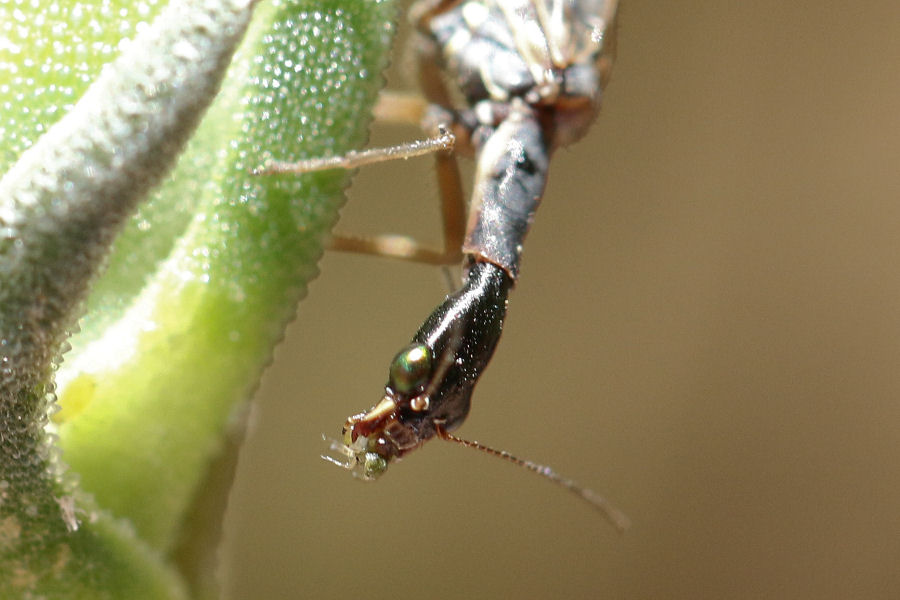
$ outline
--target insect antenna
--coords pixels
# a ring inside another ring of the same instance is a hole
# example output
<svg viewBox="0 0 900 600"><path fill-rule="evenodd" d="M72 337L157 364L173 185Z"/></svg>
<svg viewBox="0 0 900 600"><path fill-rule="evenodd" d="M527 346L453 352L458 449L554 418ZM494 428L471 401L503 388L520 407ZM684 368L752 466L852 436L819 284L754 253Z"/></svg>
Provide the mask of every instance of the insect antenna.
<svg viewBox="0 0 900 600"><path fill-rule="evenodd" d="M597 510L621 533L628 529L630 525L630 520L625 514L610 504L605 498L593 491L580 485L573 480L562 477L550 467L517 457L504 450L499 450L485 445L479 442L460 438L451 434L438 425L437 434L441 439L459 444L465 447L474 449L502 459L540 475L571 492Z"/></svg>

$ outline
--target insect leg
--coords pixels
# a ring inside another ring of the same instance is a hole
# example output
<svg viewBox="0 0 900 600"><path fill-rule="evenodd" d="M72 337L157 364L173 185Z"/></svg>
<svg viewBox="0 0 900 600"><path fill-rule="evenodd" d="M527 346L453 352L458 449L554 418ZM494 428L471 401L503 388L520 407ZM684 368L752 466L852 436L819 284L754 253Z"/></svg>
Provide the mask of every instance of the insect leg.
<svg viewBox="0 0 900 600"><path fill-rule="evenodd" d="M408 236L396 235L384 235L365 237L342 234L335 234L326 243L326 249L367 254L434 265L448 265L460 262L462 256L461 247L465 232L465 200L457 162L455 156L446 151L435 153L435 167L441 203L444 245L441 250L430 248Z"/></svg>
<svg viewBox="0 0 900 600"><path fill-rule="evenodd" d="M439 250L428 247L408 236L399 235L359 236L337 233L326 242L326 248L330 250L359 253L436 265L447 265L459 263L462 257L461 248L465 233L466 217L465 196L456 156L447 149L434 148L435 171L440 198L443 234L443 248ZM374 111L376 120L399 123L414 123L427 130L438 130L432 141L448 135L437 123L453 120L453 115L447 111L435 107L419 96L393 92L386 92L381 95ZM408 158L401 151L381 159Z"/></svg>
<svg viewBox="0 0 900 600"><path fill-rule="evenodd" d="M383 235L370 237L336 234L324 242L327 249L366 254L436 265L447 265L457 263L461 260L461 246L465 231L465 200L457 162L451 151L456 137L440 124L445 119L452 121L454 116L448 111L434 107L421 97L400 93L382 93L374 112L377 119L390 122L414 123L433 132L432 137L399 145L348 152L344 155L287 162L271 160L253 172L259 175L269 175L290 173L299 174L328 169L352 169L369 164L430 154L435 156L436 172L442 207L444 242L442 250L429 248L409 236L397 235Z"/></svg>

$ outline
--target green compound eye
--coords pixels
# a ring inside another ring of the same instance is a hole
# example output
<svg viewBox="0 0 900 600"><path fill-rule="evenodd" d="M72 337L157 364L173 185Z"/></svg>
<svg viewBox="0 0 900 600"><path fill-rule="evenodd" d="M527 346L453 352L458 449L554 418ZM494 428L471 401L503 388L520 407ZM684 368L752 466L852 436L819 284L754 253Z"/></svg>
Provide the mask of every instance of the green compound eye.
<svg viewBox="0 0 900 600"><path fill-rule="evenodd" d="M398 353L391 363L389 374L389 384L391 388L400 393L410 393L426 383L431 373L432 365L432 354L430 348L423 344L414 344Z"/></svg>

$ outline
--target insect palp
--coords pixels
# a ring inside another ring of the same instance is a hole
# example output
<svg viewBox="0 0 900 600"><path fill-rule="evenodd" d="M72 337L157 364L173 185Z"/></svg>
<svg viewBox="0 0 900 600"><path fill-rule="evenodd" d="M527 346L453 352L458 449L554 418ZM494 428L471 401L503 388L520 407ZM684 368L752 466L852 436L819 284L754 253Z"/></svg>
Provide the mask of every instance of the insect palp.
<svg viewBox="0 0 900 600"><path fill-rule="evenodd" d="M348 446L338 441L323 434L322 438L326 445L326 453L319 456L324 460L345 469L352 469L354 453Z"/></svg>
<svg viewBox="0 0 900 600"><path fill-rule="evenodd" d="M326 453L319 456L325 461L351 471L354 477L366 481L374 481L386 470L388 461L377 453L366 449L367 440L363 439L360 446L346 444L323 435L323 440L328 444Z"/></svg>

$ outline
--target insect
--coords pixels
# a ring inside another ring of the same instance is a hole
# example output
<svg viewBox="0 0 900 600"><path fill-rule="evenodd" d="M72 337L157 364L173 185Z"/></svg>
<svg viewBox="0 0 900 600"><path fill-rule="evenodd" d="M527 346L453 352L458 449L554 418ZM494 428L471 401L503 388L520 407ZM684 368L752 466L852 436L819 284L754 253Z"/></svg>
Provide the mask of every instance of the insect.
<svg viewBox="0 0 900 600"><path fill-rule="evenodd" d="M411 18L421 36L420 73L428 103L395 99L382 105L382 115L416 121L439 133L429 140L391 148L349 153L345 156L292 163L269 162L263 172L303 172L326 168L350 168L395 157L435 152L445 225L444 251L426 249L406 239L388 236L368 239L334 237L333 248L438 264L463 260L463 284L429 315L409 344L392 359L383 398L372 408L349 418L343 428L343 441L331 441L328 459L367 481L380 477L392 463L436 436L504 458L554 480L603 512L617 528L624 529L628 520L599 496L545 467L451 434L466 419L474 386L491 358L501 334L509 294L519 275L522 246L544 191L551 152L580 138L598 113L601 90L610 72L614 50L615 0L420 0L411 8ZM455 156L445 151L455 144L460 153L475 156L476 172L467 222ZM455 109L439 69L443 68L464 97L464 107Z"/></svg>

